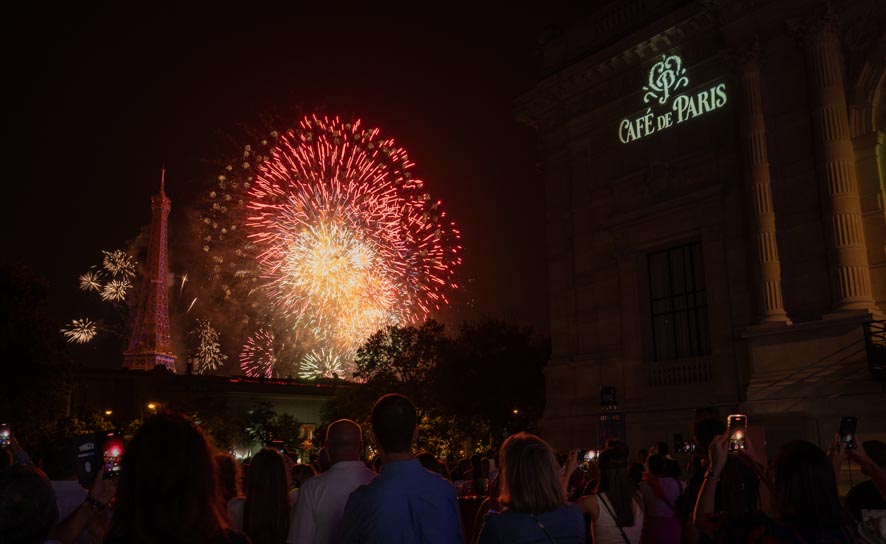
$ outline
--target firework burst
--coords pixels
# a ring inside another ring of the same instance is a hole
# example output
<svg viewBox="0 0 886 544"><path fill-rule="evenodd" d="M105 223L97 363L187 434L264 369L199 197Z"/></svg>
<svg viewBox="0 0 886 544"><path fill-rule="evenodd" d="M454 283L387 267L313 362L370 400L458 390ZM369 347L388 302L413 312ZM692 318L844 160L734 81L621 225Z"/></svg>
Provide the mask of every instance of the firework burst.
<svg viewBox="0 0 886 544"><path fill-rule="evenodd" d="M299 372L299 377L306 379L314 379L320 376L332 377L333 375L340 376L345 368L341 356L336 354L331 350L321 348L318 350L313 350L306 355L302 360Z"/></svg>
<svg viewBox="0 0 886 544"><path fill-rule="evenodd" d="M278 360L274 345L275 341L275 337L272 332L264 330L260 330L247 340L241 351L239 358L241 370L248 376L253 377L260 377L271 378L277 376L277 364Z"/></svg>
<svg viewBox="0 0 886 544"><path fill-rule="evenodd" d="M83 344L89 342L95 337L97 330L95 323L87 318L73 320L68 326L60 330L68 342Z"/></svg>
<svg viewBox="0 0 886 544"><path fill-rule="evenodd" d="M378 129L365 129L359 120L352 123L314 116L303 119L298 129L279 135L266 160L262 162L248 191L248 240L258 261L262 291L271 301L273 309L289 321L300 340L308 345L300 373L304 377L352 371L348 358L369 335L384 326L417 322L447 303L446 291L456 287L452 277L460 261L459 231L411 172L413 164L392 139L382 139Z"/></svg>
<svg viewBox="0 0 886 544"><path fill-rule="evenodd" d="M131 257L123 250L116 250L112 251L102 251L103 257L102 267L115 277L132 278L135 276L135 263Z"/></svg>
<svg viewBox="0 0 886 544"><path fill-rule="evenodd" d="M101 273L97 271L91 270L79 276L81 290L88 291L100 292L103 290Z"/></svg>
<svg viewBox="0 0 886 544"><path fill-rule="evenodd" d="M198 326L196 331L199 341L199 345L195 354L196 365L195 372L198 374L203 374L211 370L215 370L221 367L228 358L221 350L219 342L219 334L211 325L209 321L204 319L198 319Z"/></svg>
<svg viewBox="0 0 886 544"><path fill-rule="evenodd" d="M106 283L102 289L100 296L104 301L111 301L120 302L124 301L129 290L132 286L131 282L125 276L123 279L117 280L112 280Z"/></svg>

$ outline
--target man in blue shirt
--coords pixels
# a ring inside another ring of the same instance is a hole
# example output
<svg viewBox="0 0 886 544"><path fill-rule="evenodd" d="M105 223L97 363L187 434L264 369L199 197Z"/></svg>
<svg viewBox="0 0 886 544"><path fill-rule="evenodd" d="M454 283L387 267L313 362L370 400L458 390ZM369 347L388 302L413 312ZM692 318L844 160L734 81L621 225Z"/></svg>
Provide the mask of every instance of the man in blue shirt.
<svg viewBox="0 0 886 544"><path fill-rule="evenodd" d="M342 521L342 530L339 541L345 543L376 544L450 544L463 542L456 491L453 485L442 477L423 468L411 451L418 432L416 409L406 396L395 394L389 394L380 398L373 407L371 418L371 434L382 458L383 466L381 474L370 483L355 490L348 500Z"/></svg>

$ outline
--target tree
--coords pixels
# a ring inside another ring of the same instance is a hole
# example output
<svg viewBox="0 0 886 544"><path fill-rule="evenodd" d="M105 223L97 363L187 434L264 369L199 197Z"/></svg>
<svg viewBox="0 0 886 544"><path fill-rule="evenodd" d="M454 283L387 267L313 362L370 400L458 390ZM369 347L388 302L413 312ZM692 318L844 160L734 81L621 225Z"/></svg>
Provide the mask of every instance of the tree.
<svg viewBox="0 0 886 544"><path fill-rule="evenodd" d="M367 425L373 401L385 393L397 392L409 396L419 411L418 447L439 453L459 450L466 440L487 447L500 442L506 434L520 430L534 430L544 408L544 381L542 370L548 359L550 350L547 340L536 337L531 329L494 321L460 325L454 337L447 336L443 325L434 321L428 321L417 327L389 327L373 335L357 352L355 376L365 381L351 389L339 391L324 413L329 420L347 417Z"/></svg>
<svg viewBox="0 0 886 544"><path fill-rule="evenodd" d="M300 448L302 440L302 430L301 432L302 423L296 418L290 414L284 413L276 415L272 422L272 436L274 440L282 440L286 446L292 449Z"/></svg>
<svg viewBox="0 0 886 544"><path fill-rule="evenodd" d="M178 412L184 413L201 428L216 448L223 450L231 450L236 446L245 445L247 441L244 435L244 424L241 417L237 414L230 414L226 400L218 396L194 394L171 401L168 407Z"/></svg>
<svg viewBox="0 0 886 544"><path fill-rule="evenodd" d="M245 420L244 432L250 443L257 443L264 446L270 443L273 438L274 420L277 414L273 409L271 404L266 402L258 402L248 411Z"/></svg>
<svg viewBox="0 0 886 544"><path fill-rule="evenodd" d="M444 325L433 320L427 320L419 327L406 327L390 326L374 334L358 350L355 357L355 377L363 379L374 389L384 388L392 392L400 392L416 400L425 400L431 393L428 378L437 366L446 341Z"/></svg>
<svg viewBox="0 0 886 544"><path fill-rule="evenodd" d="M25 266L5 266L0 269L0 315L4 316L0 330L0 412L12 426L19 440L26 449L34 450L43 441L58 432L56 424L60 414L68 413L71 390L71 362L58 325L47 317L46 283Z"/></svg>
<svg viewBox="0 0 886 544"><path fill-rule="evenodd" d="M502 439L506 431L535 430L544 408L544 382L543 369L550 355L549 341L535 336L531 329L497 321L486 321L478 324L462 324L446 358L446 363L437 374L438 387L446 401L450 412L463 420L480 416L487 422L495 443Z"/></svg>
<svg viewBox="0 0 886 544"><path fill-rule="evenodd" d="M273 440L282 440L289 448L298 448L301 442L301 433L302 423L296 418L290 414L284 413L278 414L268 402L258 402L246 414L244 430L248 442L260 444L262 446L268 446Z"/></svg>

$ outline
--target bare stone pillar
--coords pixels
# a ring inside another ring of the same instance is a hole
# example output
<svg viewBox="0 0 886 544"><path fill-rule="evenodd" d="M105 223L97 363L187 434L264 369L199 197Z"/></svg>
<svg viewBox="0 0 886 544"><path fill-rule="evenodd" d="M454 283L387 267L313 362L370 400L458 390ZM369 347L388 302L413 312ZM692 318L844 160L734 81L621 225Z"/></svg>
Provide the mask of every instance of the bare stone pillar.
<svg viewBox="0 0 886 544"><path fill-rule="evenodd" d="M836 16L830 10L825 15L797 29L801 34L805 50L810 92L810 99L819 180L821 184L826 234L831 270L832 298L832 311L839 312L858 310L877 310L873 300L852 143L849 128L843 74L842 57Z"/></svg>
<svg viewBox="0 0 886 544"><path fill-rule="evenodd" d="M781 270L776 239L776 226L771 194L770 173L760 83L759 47L755 47L741 55L737 66L743 104L741 128L745 158L745 179L749 194L751 217L750 223L756 257L756 281L754 287L757 293L757 323L791 323L783 307L781 280Z"/></svg>

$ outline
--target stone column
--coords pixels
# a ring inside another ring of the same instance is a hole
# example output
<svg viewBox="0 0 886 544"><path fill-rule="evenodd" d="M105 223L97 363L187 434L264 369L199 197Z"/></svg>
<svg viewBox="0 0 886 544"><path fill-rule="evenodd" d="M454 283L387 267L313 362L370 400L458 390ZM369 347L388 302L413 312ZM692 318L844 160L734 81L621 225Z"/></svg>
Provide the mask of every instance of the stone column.
<svg viewBox="0 0 886 544"><path fill-rule="evenodd" d="M832 298L832 311L837 312L860 310L876 310L872 294L869 268L857 181L853 148L850 134L844 84L841 49L836 16L830 10L825 15L797 28L801 35L805 51L810 91L810 103L818 173L822 189L821 193L831 270Z"/></svg>
<svg viewBox="0 0 886 544"><path fill-rule="evenodd" d="M749 221L756 255L756 281L754 286L757 294L757 323L791 323L783 307L781 283L781 271L776 238L776 226L771 194L770 173L768 158L765 124L761 97L759 47L755 46L740 57L737 66L743 104L741 122L743 146L745 154L745 180L749 195L751 216Z"/></svg>

